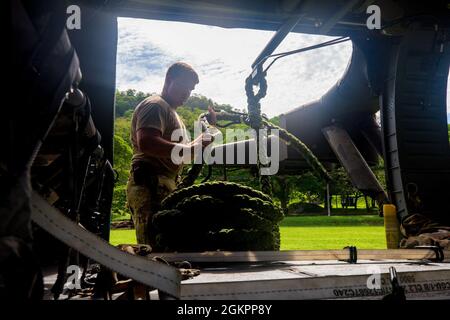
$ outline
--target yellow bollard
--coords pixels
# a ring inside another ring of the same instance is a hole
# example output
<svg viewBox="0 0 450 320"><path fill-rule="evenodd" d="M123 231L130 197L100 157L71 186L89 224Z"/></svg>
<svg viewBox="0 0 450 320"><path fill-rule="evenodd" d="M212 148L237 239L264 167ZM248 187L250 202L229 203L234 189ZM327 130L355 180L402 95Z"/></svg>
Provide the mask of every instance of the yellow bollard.
<svg viewBox="0 0 450 320"><path fill-rule="evenodd" d="M398 249L400 240L400 229L395 206L391 204L384 204L383 206L384 224L385 228L386 238L387 249Z"/></svg>

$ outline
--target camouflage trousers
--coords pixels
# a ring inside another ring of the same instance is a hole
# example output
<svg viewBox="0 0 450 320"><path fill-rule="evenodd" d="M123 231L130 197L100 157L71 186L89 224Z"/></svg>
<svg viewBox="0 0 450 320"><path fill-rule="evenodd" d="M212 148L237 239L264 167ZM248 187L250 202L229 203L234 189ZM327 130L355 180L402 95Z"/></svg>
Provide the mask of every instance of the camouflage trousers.
<svg viewBox="0 0 450 320"><path fill-rule="evenodd" d="M145 183L136 183L134 175L132 171L128 180L127 187L127 201L132 217L136 232L137 244L147 244L153 247L155 246L155 236L152 225L152 216L161 209L161 201L168 195L176 189L176 184L175 180L161 175L155 175L147 177Z"/></svg>

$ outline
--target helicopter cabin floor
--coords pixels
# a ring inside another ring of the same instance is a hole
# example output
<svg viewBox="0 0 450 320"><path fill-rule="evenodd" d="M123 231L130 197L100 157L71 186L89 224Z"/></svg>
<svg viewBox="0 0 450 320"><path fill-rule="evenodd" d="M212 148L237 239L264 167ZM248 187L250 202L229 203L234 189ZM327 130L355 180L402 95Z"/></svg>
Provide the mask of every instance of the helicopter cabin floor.
<svg viewBox="0 0 450 320"><path fill-rule="evenodd" d="M407 300L424 299L450 299L450 261L447 254L444 262L433 262L429 260L407 260L393 259L359 260L355 263L339 260L281 261L254 262L192 263L193 268L200 269L200 274L192 278L181 282L180 299L185 300L261 300L284 300L335 299L339 300L354 299L381 299L392 293L393 287L391 267L395 268L396 280L403 289ZM44 279L46 291L44 299L53 300L50 289L56 279L56 268L51 268L44 271ZM150 300L156 300L160 298L157 290L152 290L150 294ZM69 299L84 300L93 299L90 297L74 296ZM61 295L58 299L68 299L67 295ZM117 299L121 294L114 294L112 300Z"/></svg>

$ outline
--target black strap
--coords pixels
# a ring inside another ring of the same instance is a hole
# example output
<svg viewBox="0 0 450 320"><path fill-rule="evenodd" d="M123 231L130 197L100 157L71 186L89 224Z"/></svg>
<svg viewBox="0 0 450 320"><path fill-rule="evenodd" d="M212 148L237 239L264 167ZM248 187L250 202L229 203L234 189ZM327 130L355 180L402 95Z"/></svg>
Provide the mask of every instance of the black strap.
<svg viewBox="0 0 450 320"><path fill-rule="evenodd" d="M426 249L433 250L435 254L435 259L430 259L435 262L440 262L444 261L445 256L444 255L443 249L439 246L423 245L421 246L417 246L413 248L418 249Z"/></svg>
<svg viewBox="0 0 450 320"><path fill-rule="evenodd" d="M343 248L345 249L349 249L349 259L345 261L349 262L347 263L356 264L357 262L357 250L356 246L347 246Z"/></svg>

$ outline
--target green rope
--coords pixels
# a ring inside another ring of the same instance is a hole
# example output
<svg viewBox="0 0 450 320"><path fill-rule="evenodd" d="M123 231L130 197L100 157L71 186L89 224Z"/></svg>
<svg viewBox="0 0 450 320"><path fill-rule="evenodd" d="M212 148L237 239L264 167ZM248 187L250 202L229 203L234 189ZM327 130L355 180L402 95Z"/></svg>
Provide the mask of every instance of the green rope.
<svg viewBox="0 0 450 320"><path fill-rule="evenodd" d="M193 164L191 168L189 170L187 174L178 185L177 189L185 188L190 186L194 184L195 180L197 179L201 172L203 167L203 163L201 164Z"/></svg>
<svg viewBox="0 0 450 320"><path fill-rule="evenodd" d="M259 175L260 170L263 165L261 164L259 155L260 149L259 143L260 139L259 134L259 130L262 126L263 120L261 113L261 106L259 101L266 95L267 87L267 82L264 75L261 70L258 70L259 76L256 81L251 75L246 79L245 90L247 95L248 111L248 118L250 127L256 131L257 162L259 180L261 187L262 191L270 196L272 195L272 188L270 178L268 175ZM256 83L259 87L259 90L257 94L254 93L253 87Z"/></svg>
<svg viewBox="0 0 450 320"><path fill-rule="evenodd" d="M264 119L263 122L268 128L275 129L279 131L280 138L290 145L303 156L306 161L311 168L324 180L328 182L332 180L331 176L330 176L326 170L317 158L307 146L299 139L284 129Z"/></svg>

